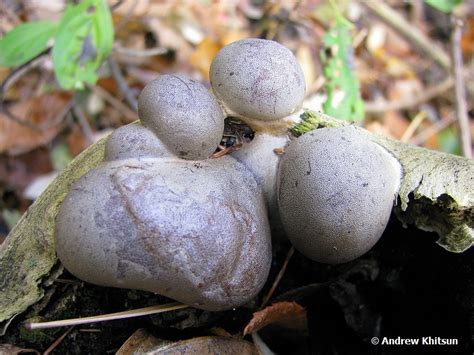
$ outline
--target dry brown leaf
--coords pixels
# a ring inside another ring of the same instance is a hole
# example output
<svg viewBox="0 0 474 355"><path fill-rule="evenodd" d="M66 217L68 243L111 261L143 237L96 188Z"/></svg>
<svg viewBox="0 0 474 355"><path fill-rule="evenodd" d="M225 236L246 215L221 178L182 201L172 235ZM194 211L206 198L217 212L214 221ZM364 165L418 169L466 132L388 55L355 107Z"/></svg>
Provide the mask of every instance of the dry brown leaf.
<svg viewBox="0 0 474 355"><path fill-rule="evenodd" d="M252 343L242 340L229 337L205 336L207 337L200 337L178 342L161 347L153 351L153 354L170 354L193 355L211 355L216 354L239 355L256 355L258 353L255 347Z"/></svg>
<svg viewBox="0 0 474 355"><path fill-rule="evenodd" d="M399 139L402 137L409 125L409 122L406 117L397 111L386 111L383 116L383 124L387 129L389 134L387 136L397 139Z"/></svg>
<svg viewBox="0 0 474 355"><path fill-rule="evenodd" d="M209 80L209 71L211 63L218 51L220 50L221 46L210 38L206 37L198 44L196 48L190 56L189 61L191 65L201 73L206 80Z"/></svg>
<svg viewBox="0 0 474 355"><path fill-rule="evenodd" d="M464 55L467 56L474 54L474 16L471 16L467 22L466 20L466 29L464 33L463 34L461 41L461 45Z"/></svg>
<svg viewBox="0 0 474 355"><path fill-rule="evenodd" d="M307 329L307 317L305 309L302 306L295 302L286 302L279 302L271 305L260 311L254 313L253 317L244 329L244 336L250 333L255 332L271 324L279 325L291 329Z"/></svg>
<svg viewBox="0 0 474 355"><path fill-rule="evenodd" d="M211 336L199 337L181 341L173 342L159 339L150 334L145 329L139 329L123 344L116 354L119 355L144 354L164 354L209 355L213 354L246 355L253 355L258 353L254 345L246 341L226 336Z"/></svg>
<svg viewBox="0 0 474 355"><path fill-rule="evenodd" d="M144 329L141 328L135 331L126 341L120 348L115 355L129 355L139 353L144 353L148 351L158 345L162 343L159 339L150 334Z"/></svg>
<svg viewBox="0 0 474 355"><path fill-rule="evenodd" d="M34 179L38 176L51 172L53 169L49 153L47 149L35 149L35 150L20 156L16 156L14 157L6 155L0 155L0 183L5 185L16 191L22 191Z"/></svg>
<svg viewBox="0 0 474 355"><path fill-rule="evenodd" d="M12 355L21 354L32 353L39 354L41 353L34 349L30 349L22 348L9 344L0 344L0 355Z"/></svg>
<svg viewBox="0 0 474 355"><path fill-rule="evenodd" d="M44 129L34 128L17 123L2 113L0 113L0 153L7 153L14 155L24 153L46 144L50 142L58 133L61 127L60 122L56 122L53 126L49 126L63 111L68 103L69 95L57 93L34 97L25 102L17 103L10 106L10 111L15 115L23 119L27 119L29 123L37 125L49 125Z"/></svg>

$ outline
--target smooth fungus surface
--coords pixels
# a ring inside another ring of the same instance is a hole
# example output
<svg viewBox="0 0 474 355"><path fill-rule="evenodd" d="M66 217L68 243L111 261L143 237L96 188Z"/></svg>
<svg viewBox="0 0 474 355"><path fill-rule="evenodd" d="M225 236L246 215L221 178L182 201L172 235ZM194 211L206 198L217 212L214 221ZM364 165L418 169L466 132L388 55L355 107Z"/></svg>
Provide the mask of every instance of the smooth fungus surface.
<svg viewBox="0 0 474 355"><path fill-rule="evenodd" d="M230 111L244 117L265 120L274 120L288 116L301 106L305 92L305 80L302 70L291 51L274 41L259 39L244 39L230 44L221 49L212 62L210 70L210 79L213 90L216 95Z"/></svg>

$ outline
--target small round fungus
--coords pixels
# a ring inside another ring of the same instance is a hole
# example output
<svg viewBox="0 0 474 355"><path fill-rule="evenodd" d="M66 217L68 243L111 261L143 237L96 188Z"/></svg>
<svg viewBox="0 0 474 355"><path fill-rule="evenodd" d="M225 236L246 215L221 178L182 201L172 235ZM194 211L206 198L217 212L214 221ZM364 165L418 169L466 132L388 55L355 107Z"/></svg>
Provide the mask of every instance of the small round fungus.
<svg viewBox="0 0 474 355"><path fill-rule="evenodd" d="M388 222L400 181L401 168L392 156L351 126L342 128L325 128L310 132L291 142L281 160L278 175L278 203L282 222L288 237L297 250L309 258L323 263L334 264L348 262L364 254L378 241Z"/></svg>
<svg viewBox="0 0 474 355"><path fill-rule="evenodd" d="M132 158L147 158L151 157L155 158L162 157L172 157L173 155L161 141L157 138L155 134L138 122L123 126L115 130L110 135L107 140L105 148L105 156L108 161Z"/></svg>
<svg viewBox="0 0 474 355"><path fill-rule="evenodd" d="M244 39L232 43L221 49L211 64L210 73L211 86L217 97L230 112L239 116L268 121L282 118L288 116L300 107L303 101L305 92L305 80L302 70L291 51L274 41L259 39Z"/></svg>
<svg viewBox="0 0 474 355"><path fill-rule="evenodd" d="M168 148L178 157L191 160L199 160L208 158L216 149L222 137L224 126L224 115L216 99L203 85L196 81L179 75L162 75L145 86L139 97L138 104L138 111L141 122L155 133Z"/></svg>

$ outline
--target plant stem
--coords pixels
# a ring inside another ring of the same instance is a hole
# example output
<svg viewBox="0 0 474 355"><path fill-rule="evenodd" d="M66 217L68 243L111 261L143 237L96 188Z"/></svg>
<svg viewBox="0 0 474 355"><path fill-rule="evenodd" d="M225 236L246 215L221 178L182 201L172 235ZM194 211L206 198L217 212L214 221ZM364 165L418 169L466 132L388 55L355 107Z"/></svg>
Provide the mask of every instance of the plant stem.
<svg viewBox="0 0 474 355"><path fill-rule="evenodd" d="M463 155L468 158L472 158L472 144L467 109L465 85L463 75L463 64L462 51L460 43L461 42L463 22L460 18L453 17L453 27L451 39L452 48L453 68L454 81L456 104L456 110L459 127L459 132Z"/></svg>

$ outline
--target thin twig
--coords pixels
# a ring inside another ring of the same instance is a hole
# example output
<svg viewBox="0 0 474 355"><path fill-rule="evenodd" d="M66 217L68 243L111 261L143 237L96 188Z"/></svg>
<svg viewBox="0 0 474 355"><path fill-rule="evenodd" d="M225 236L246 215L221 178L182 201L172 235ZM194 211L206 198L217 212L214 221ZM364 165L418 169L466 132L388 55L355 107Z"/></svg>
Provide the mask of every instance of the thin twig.
<svg viewBox="0 0 474 355"><path fill-rule="evenodd" d="M420 50L429 55L437 63L447 70L451 68L451 62L449 56L443 49L436 45L424 34L418 29L412 25L403 17L397 12L381 1L362 1L361 3L371 10L372 12L402 35L415 46L412 47L416 50Z"/></svg>
<svg viewBox="0 0 474 355"><path fill-rule="evenodd" d="M30 330L51 328L84 324L95 323L114 320L124 319L172 311L189 307L189 306L177 302L161 305L148 307L132 310L114 313L103 315L71 319L37 323L28 323L24 326Z"/></svg>
<svg viewBox="0 0 474 355"><path fill-rule="evenodd" d="M117 8L121 6L124 1L125 0L118 0L115 4L111 5L110 8L111 11L115 11Z"/></svg>
<svg viewBox="0 0 474 355"><path fill-rule="evenodd" d="M293 254L294 254L295 248L292 246L289 250L287 254L286 258L274 282L271 288L262 303L259 309L263 309L268 302L271 298L273 294L280 282L287 268L289 262Z"/></svg>
<svg viewBox="0 0 474 355"><path fill-rule="evenodd" d="M43 354L43 355L47 355L51 353L65 338L74 328L74 326L72 326L52 344L51 345Z"/></svg>
<svg viewBox="0 0 474 355"><path fill-rule="evenodd" d="M451 125L456 122L457 118L453 115L447 119L436 123L433 126L429 128L424 130L417 135L411 139L410 143L412 144L421 146L422 145L432 136L437 134Z"/></svg>
<svg viewBox="0 0 474 355"><path fill-rule="evenodd" d="M365 111L368 113L382 113L387 111L396 110L402 110L414 108L439 96L451 89L454 85L454 79L450 76L438 84L427 89L422 93L419 96L409 97L405 99L397 101L383 101L365 102Z"/></svg>
<svg viewBox="0 0 474 355"><path fill-rule="evenodd" d="M111 57L107 58L107 62L111 71L112 75L117 83L120 90L124 96L125 100L129 106L131 108L136 112L138 107L137 101L135 97L127 83L122 73L120 68L115 60Z"/></svg>
<svg viewBox="0 0 474 355"><path fill-rule="evenodd" d="M162 55L169 53L169 49L164 47L157 47L144 49L140 49L126 48L116 44L113 49L116 53L127 56L141 58Z"/></svg>
<svg viewBox="0 0 474 355"><path fill-rule="evenodd" d="M425 111L421 111L416 115L407 128L400 139L401 142L408 142L415 132L416 130L424 120L427 116L427 114Z"/></svg>
<svg viewBox="0 0 474 355"><path fill-rule="evenodd" d="M76 117L85 137L88 144L89 145L90 145L94 143L94 134L92 129L83 111L76 100L73 101L75 101L73 106L72 109L74 116Z"/></svg>
<svg viewBox="0 0 474 355"><path fill-rule="evenodd" d="M126 119L130 122L132 122L138 119L137 113L135 112L126 105L98 85L88 85L87 83L87 87L96 94L101 97L106 101L110 103L112 107L113 107L123 115L124 115Z"/></svg>
<svg viewBox="0 0 474 355"><path fill-rule="evenodd" d="M5 97L8 90L29 71L39 66L46 58L49 53L49 48L37 56L14 70L7 76L0 86L0 111L8 118L16 123L30 128L39 130L51 128L59 124L70 110L73 104L71 100L64 108L53 120L40 123L35 123L31 122L27 119L19 117L11 112L5 104Z"/></svg>
<svg viewBox="0 0 474 355"><path fill-rule="evenodd" d="M252 335L251 336L255 346L257 349L259 354L264 355L273 355L275 354L266 344L261 338L258 333L259 332L254 332L250 334Z"/></svg>
<svg viewBox="0 0 474 355"><path fill-rule="evenodd" d="M472 144L467 109L466 96L466 92L463 74L463 63L461 43L463 22L460 18L453 17L453 27L451 39L452 48L453 68L452 68L455 81L455 94L456 110L459 127L459 132L463 155L468 158L472 158Z"/></svg>

